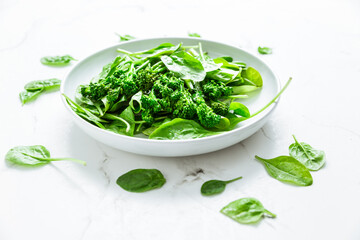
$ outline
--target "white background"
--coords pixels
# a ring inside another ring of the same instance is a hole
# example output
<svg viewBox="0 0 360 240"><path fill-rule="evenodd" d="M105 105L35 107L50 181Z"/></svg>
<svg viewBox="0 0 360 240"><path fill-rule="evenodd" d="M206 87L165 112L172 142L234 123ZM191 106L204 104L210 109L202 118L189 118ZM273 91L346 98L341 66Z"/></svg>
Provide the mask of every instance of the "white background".
<svg viewBox="0 0 360 240"><path fill-rule="evenodd" d="M0 155L4 156L13 146L43 144L48 148L54 157L73 157L86 160L89 165L85 167L69 162L59 162L36 169L18 169L0 161L0 240L30 240L168 239L360 239L360 114L359 110L360 52L360 1L337 1L268 1L264 0L248 1L114 1L75 0L51 1L0 0L0 100L1 104L0 133ZM47 55L70 54L80 60L94 52L119 42L115 32L134 35L139 38L166 36L186 36L188 32L197 32L205 38L235 45L259 56L273 68L283 83L291 76L294 80L283 96L278 107L268 123L258 132L246 140L229 148L209 154L179 158L161 158L136 155L113 149L97 142L77 128L63 106L58 93L45 94L32 103L22 106L17 95L28 81L56 77L62 79L72 67L54 68L41 65L38 59ZM260 163L254 159L254 154L268 158L288 154L288 147L292 142L292 133L299 139L325 151L327 156L326 166L318 172L313 172L314 184L309 187L298 187L282 183L270 177ZM227 203L242 197L257 197L266 208L278 215L276 219L266 218L255 226L241 225L218 212ZM141 194L125 192L114 183L118 176L134 168L156 168L164 172L167 182L161 189ZM228 179L243 175L243 179L229 185L223 194L213 197L202 197L199 192L202 182L211 179ZM261 56L256 52L259 45L273 47L273 55ZM204 173L197 173L200 168Z"/></svg>

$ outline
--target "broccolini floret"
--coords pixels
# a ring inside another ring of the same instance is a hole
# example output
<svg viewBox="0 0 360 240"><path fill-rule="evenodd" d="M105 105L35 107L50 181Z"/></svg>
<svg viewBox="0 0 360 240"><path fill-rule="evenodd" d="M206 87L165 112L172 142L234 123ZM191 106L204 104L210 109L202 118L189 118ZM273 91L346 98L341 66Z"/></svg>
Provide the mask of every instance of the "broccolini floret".
<svg viewBox="0 0 360 240"><path fill-rule="evenodd" d="M222 82L214 80L206 80L202 83L202 87L204 95L208 98L212 100L216 100L224 96L228 96L231 95L232 91L231 87L226 86L226 84Z"/></svg>
<svg viewBox="0 0 360 240"><path fill-rule="evenodd" d="M216 114L223 116L226 116L229 112L229 105L225 103L221 102L216 102L212 101L210 106Z"/></svg>

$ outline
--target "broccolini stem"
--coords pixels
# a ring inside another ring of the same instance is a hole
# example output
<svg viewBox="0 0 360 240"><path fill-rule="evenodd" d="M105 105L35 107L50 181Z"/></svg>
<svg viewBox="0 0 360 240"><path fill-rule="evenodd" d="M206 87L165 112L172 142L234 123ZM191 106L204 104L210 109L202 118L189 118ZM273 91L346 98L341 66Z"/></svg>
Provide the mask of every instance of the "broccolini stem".
<svg viewBox="0 0 360 240"><path fill-rule="evenodd" d="M288 86L292 80L291 76L284 86L276 96L266 105L261 109L255 113L250 116L250 118L251 118L257 115L263 111L278 99L278 98L285 90Z"/></svg>
<svg viewBox="0 0 360 240"><path fill-rule="evenodd" d="M134 71L137 72L142 69L146 67L146 66L151 62L148 60L145 62Z"/></svg>

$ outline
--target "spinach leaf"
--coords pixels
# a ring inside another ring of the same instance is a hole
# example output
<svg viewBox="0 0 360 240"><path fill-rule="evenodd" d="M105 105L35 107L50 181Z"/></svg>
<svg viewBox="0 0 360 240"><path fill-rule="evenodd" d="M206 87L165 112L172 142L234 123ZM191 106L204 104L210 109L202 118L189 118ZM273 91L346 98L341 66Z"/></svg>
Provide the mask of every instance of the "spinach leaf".
<svg viewBox="0 0 360 240"><path fill-rule="evenodd" d="M202 185L201 190L202 195L208 196L222 193L224 191L227 184L233 182L237 180L242 179L242 177L238 177L231 180L226 181L218 180L211 180L207 181Z"/></svg>
<svg viewBox="0 0 360 240"><path fill-rule="evenodd" d="M117 33L115 33L119 36L121 42L122 41L127 41L135 39L136 38L132 36L127 34L125 35L121 35Z"/></svg>
<svg viewBox="0 0 360 240"><path fill-rule="evenodd" d="M194 82L198 82L203 81L206 75L206 73L203 66L201 62L192 56L188 53L183 51L177 51L179 52L175 52L169 56L164 55L161 58L162 61L169 70L175 73L185 80L193 80Z"/></svg>
<svg viewBox="0 0 360 240"><path fill-rule="evenodd" d="M54 78L53 79L39 80L33 81L28 83L24 86L25 90L20 93L19 96L22 103L23 104L24 104L31 101L36 99L40 94L46 91L54 91L59 89L60 88L61 80Z"/></svg>
<svg viewBox="0 0 360 240"><path fill-rule="evenodd" d="M50 79L33 81L28 83L24 86L25 90L29 91L46 90L57 90L60 88L61 80L54 78Z"/></svg>
<svg viewBox="0 0 360 240"><path fill-rule="evenodd" d="M193 120L189 120L178 118L176 118L171 121L165 123L161 125L154 131L153 131L149 137L149 139L166 140L177 140L192 139L219 134L221 132L213 132L205 129L199 124Z"/></svg>
<svg viewBox="0 0 360 240"><path fill-rule="evenodd" d="M58 161L67 160L79 163L85 165L86 165L86 162L81 160L70 158L50 158L50 153L44 146L40 145L36 145L32 146L18 146L13 148L8 151L5 157L5 160L12 163L17 165L28 166L39 166L47 164L53 161Z"/></svg>
<svg viewBox="0 0 360 240"><path fill-rule="evenodd" d="M127 191L132 192L144 192L162 187L165 184L166 180L163 175L159 170L155 169L136 169L128 172L119 177L116 182L120 187Z"/></svg>
<svg viewBox="0 0 360 240"><path fill-rule="evenodd" d="M294 135L293 136L295 142L289 146L289 150L290 156L291 156L300 162L307 168L310 170L315 171L319 170L325 163L325 155L324 151L315 149L308 144L303 142L298 142Z"/></svg>
<svg viewBox="0 0 360 240"><path fill-rule="evenodd" d="M39 95L40 95L43 90L44 89L38 89L40 90L32 91L25 91L27 90L20 92L19 96L20 98L20 100L22 103L23 106L24 104L36 99L38 96Z"/></svg>
<svg viewBox="0 0 360 240"><path fill-rule="evenodd" d="M252 84L258 87L262 87L263 83L262 77L261 76L259 72L255 69L251 67L246 68L248 69L242 71L241 74L241 75L244 79L248 81Z"/></svg>
<svg viewBox="0 0 360 240"><path fill-rule="evenodd" d="M265 159L255 156L255 158L261 161L264 165L269 175L280 181L286 182L301 186L307 186L312 185L313 181L312 177L308 169L302 164L298 161L292 157L288 156L281 156L271 159Z"/></svg>
<svg viewBox="0 0 360 240"><path fill-rule="evenodd" d="M69 55L65 55L63 56L47 56L40 59L40 62L45 65L52 66L63 66L67 65L73 60L77 61L75 59Z"/></svg>
<svg viewBox="0 0 360 240"><path fill-rule="evenodd" d="M142 91L139 91L139 92L132 96L129 103L129 106L133 109L134 113L139 113L141 111L142 107L141 103Z"/></svg>
<svg viewBox="0 0 360 240"><path fill-rule="evenodd" d="M197 33L188 33L188 36L191 37L196 37L201 38L201 36Z"/></svg>
<svg viewBox="0 0 360 240"><path fill-rule="evenodd" d="M265 209L260 201L254 198L242 198L237 200L230 203L223 208L222 208L220 212L238 222L244 224L253 224L259 222L262 217L265 216L272 218L276 218L276 215Z"/></svg>
<svg viewBox="0 0 360 240"><path fill-rule="evenodd" d="M116 133L125 135L132 136L134 135L135 127L135 119L134 114L131 107L129 106L118 116L111 114L107 113L103 116L104 118L109 120L113 120L114 121L108 124L104 124L106 129Z"/></svg>
<svg viewBox="0 0 360 240"><path fill-rule="evenodd" d="M232 63L227 61L227 60L223 58L225 57L219 57L221 58L217 58L213 59L214 62L218 64L222 64L221 67L223 68L227 68L237 71L239 71L239 65L235 64Z"/></svg>
<svg viewBox="0 0 360 240"><path fill-rule="evenodd" d="M81 106L73 101L67 96L64 94L62 94L65 98L67 102L74 112L78 115L86 120L95 124L99 127L103 129L105 129L105 128L102 123L106 123L109 122L103 119L102 119L96 115L89 109Z"/></svg>
<svg viewBox="0 0 360 240"><path fill-rule="evenodd" d="M239 115L243 117L248 118L250 117L250 112L248 108L243 104L239 102L232 102L229 107L229 110L233 110L235 114Z"/></svg>
<svg viewBox="0 0 360 240"><path fill-rule="evenodd" d="M222 66L222 63L215 63L213 59L203 52L202 48L202 44L200 42L199 45L199 50L200 54L198 56L194 57L199 60L203 66L205 72L210 72L214 71L218 69Z"/></svg>
<svg viewBox="0 0 360 240"><path fill-rule="evenodd" d="M263 55L267 54L271 54L272 52L272 48L267 47L263 47L259 46L258 48L258 52L261 54L265 54Z"/></svg>
<svg viewBox="0 0 360 240"><path fill-rule="evenodd" d="M227 83L233 80L238 76L241 71L236 71L231 69L225 68L221 68L214 71L208 72L207 71L206 76L207 78L216 80L221 81Z"/></svg>

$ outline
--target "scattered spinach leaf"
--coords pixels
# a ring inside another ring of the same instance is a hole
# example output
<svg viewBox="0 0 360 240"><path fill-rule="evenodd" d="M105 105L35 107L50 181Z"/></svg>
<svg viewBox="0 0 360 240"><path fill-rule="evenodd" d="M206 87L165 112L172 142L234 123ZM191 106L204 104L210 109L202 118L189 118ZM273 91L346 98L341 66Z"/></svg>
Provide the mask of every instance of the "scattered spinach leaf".
<svg viewBox="0 0 360 240"><path fill-rule="evenodd" d="M294 135L293 136L295 142L289 146L289 150L290 156L291 156L303 164L306 168L310 170L315 171L319 170L325 163L325 155L324 151L315 149L308 144L303 142L298 142Z"/></svg>
<svg viewBox="0 0 360 240"><path fill-rule="evenodd" d="M128 172L119 177L116 182L120 187L127 191L132 192L144 192L162 187L165 184L166 180L163 175L159 170L155 169L136 169Z"/></svg>
<svg viewBox="0 0 360 240"><path fill-rule="evenodd" d="M258 52L261 54L265 55L268 54L272 54L272 48L267 47L263 47L259 46L258 48Z"/></svg>
<svg viewBox="0 0 360 240"><path fill-rule="evenodd" d="M45 65L52 66L63 66L67 65L73 60L77 61L72 56L68 55L64 55L62 56L47 56L40 59L40 62Z"/></svg>
<svg viewBox="0 0 360 240"><path fill-rule="evenodd" d="M127 34L125 35L121 35L117 33L115 34L118 35L120 39L120 41L127 41L135 39L135 37Z"/></svg>
<svg viewBox="0 0 360 240"><path fill-rule="evenodd" d="M238 177L231 180L226 181L218 180L211 180L207 181L202 185L201 190L202 195L208 196L222 193L225 189L226 185L237 180L242 179L242 177Z"/></svg>
<svg viewBox="0 0 360 240"><path fill-rule="evenodd" d="M50 158L50 152L44 146L40 145L35 145L33 146L18 146L13 148L8 151L5 157L5 160L9 162L17 165L28 166L39 166L47 164L53 161L58 161L67 160L79 163L86 166L86 162L84 161L72 158Z"/></svg>
<svg viewBox="0 0 360 240"><path fill-rule="evenodd" d="M302 164L298 161L292 157L288 156L281 156L271 159L265 159L255 156L255 158L261 161L264 165L269 175L280 181L286 182L301 186L308 186L312 185L313 181L312 177L308 169Z"/></svg>
<svg viewBox="0 0 360 240"><path fill-rule="evenodd" d="M55 91L59 89L60 88L61 80L54 78L53 79L39 80L33 81L28 83L24 86L25 90L20 93L19 96L22 103L23 104L24 104L31 101L36 99L40 94L46 91Z"/></svg>
<svg viewBox="0 0 360 240"><path fill-rule="evenodd" d="M262 217L265 216L272 218L274 218L277 216L275 214L270 212L271 211L266 210L260 201L254 198L242 198L228 204L228 205L223 208L222 208L220 212L238 222L244 224L253 224L259 222Z"/></svg>
<svg viewBox="0 0 360 240"><path fill-rule="evenodd" d="M201 36L197 33L188 33L189 38L190 37L194 37L201 38Z"/></svg>

